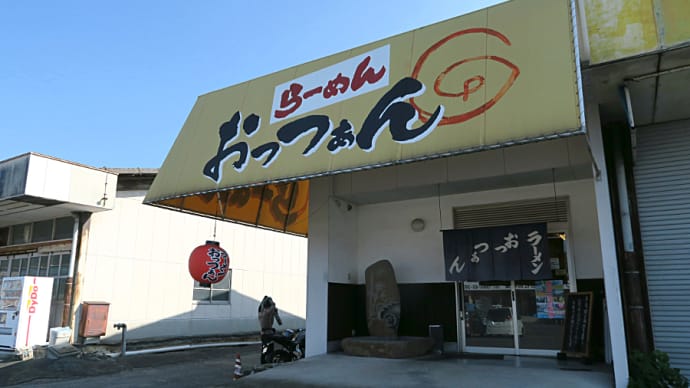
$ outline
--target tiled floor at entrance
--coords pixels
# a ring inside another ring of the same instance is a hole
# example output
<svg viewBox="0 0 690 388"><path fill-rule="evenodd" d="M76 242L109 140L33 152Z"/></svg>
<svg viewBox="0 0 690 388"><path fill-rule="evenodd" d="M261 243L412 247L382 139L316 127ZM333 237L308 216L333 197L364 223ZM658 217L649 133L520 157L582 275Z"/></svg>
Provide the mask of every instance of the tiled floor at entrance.
<svg viewBox="0 0 690 388"><path fill-rule="evenodd" d="M306 359L245 377L237 381L238 386L254 387L271 385L275 387L302 386L361 387L480 387L547 387L551 386L568 387L613 387L613 375L609 366L604 364L587 365L577 360L559 361L553 358L508 356L502 359L490 358L460 358L449 355L411 359L390 359L355 357L345 355L341 353L333 353Z"/></svg>

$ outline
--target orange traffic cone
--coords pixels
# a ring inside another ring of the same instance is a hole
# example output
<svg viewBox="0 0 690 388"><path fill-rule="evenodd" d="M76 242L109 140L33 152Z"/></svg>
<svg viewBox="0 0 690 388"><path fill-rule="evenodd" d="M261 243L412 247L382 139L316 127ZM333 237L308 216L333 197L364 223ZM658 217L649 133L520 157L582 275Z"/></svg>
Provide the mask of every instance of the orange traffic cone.
<svg viewBox="0 0 690 388"><path fill-rule="evenodd" d="M243 376L242 369L240 354L238 352L236 355L235 362L233 380L237 380Z"/></svg>

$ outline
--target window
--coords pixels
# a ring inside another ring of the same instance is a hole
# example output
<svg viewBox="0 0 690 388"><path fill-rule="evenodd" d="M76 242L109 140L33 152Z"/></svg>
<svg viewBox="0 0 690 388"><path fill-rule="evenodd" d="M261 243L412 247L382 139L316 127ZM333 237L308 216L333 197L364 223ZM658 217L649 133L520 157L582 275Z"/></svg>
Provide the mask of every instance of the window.
<svg viewBox="0 0 690 388"><path fill-rule="evenodd" d="M64 301L65 297L66 285L66 278L62 277L58 278L54 278L53 289L53 301Z"/></svg>
<svg viewBox="0 0 690 388"><path fill-rule="evenodd" d="M38 275L41 276L46 276L48 271L49 256L47 255L41 255L40 258L39 271Z"/></svg>
<svg viewBox="0 0 690 388"><path fill-rule="evenodd" d="M3 276L4 277L9 275L9 259L5 257L0 257L0 280Z"/></svg>
<svg viewBox="0 0 690 388"><path fill-rule="evenodd" d="M60 269L60 256L58 255L52 255L49 262L48 272L48 276L58 276Z"/></svg>
<svg viewBox="0 0 690 388"><path fill-rule="evenodd" d="M208 303L224 303L226 304L230 302L230 296L232 272L230 269L223 280L214 284L203 284L196 281L194 283L193 296L193 300L197 302Z"/></svg>
<svg viewBox="0 0 690 388"><path fill-rule="evenodd" d="M62 240L71 239L73 236L74 218L70 217L59 218L30 223L15 225L8 227L0 228L0 246L14 245L41 242L55 240Z"/></svg>
<svg viewBox="0 0 690 388"><path fill-rule="evenodd" d="M10 277L14 277L19 276L19 269L21 262L18 258L13 260L7 260L9 261L9 265L8 276Z"/></svg>
<svg viewBox="0 0 690 388"><path fill-rule="evenodd" d="M68 277L70 258L69 252L53 252L55 253L25 254L10 256L0 256L0 281L5 277L30 276L49 276L54 277L54 283L53 300L64 300L66 278Z"/></svg>
<svg viewBox="0 0 690 388"><path fill-rule="evenodd" d="M29 261L28 257L24 257L20 259L19 274L19 276L25 276L29 275L29 266L28 268Z"/></svg>
<svg viewBox="0 0 690 388"><path fill-rule="evenodd" d="M29 259L28 264L28 268L27 275L38 275L39 273L39 266L40 258L37 256L31 256Z"/></svg>
<svg viewBox="0 0 690 388"><path fill-rule="evenodd" d="M4 227L6 228L0 228L0 246L4 246L8 245L9 241L9 227Z"/></svg>
<svg viewBox="0 0 690 388"><path fill-rule="evenodd" d="M60 255L61 261L59 273L59 276L63 277L67 277L69 274L70 258L70 254L68 253L64 253Z"/></svg>
<svg viewBox="0 0 690 388"><path fill-rule="evenodd" d="M509 308L492 308L488 310L487 317L488 320L496 322L501 322L511 320L511 312Z"/></svg>
<svg viewBox="0 0 690 388"><path fill-rule="evenodd" d="M31 240L33 242L38 242L47 241L51 240L52 236L53 228L53 220L46 220L48 221L35 222L33 225L33 230Z"/></svg>
<svg viewBox="0 0 690 388"><path fill-rule="evenodd" d="M64 218L59 218L55 220L55 228L54 239L56 240L67 239L71 239L73 234L74 219L71 217L62 217Z"/></svg>
<svg viewBox="0 0 690 388"><path fill-rule="evenodd" d="M11 227L11 231L10 238L11 238L10 245L23 244L30 242L30 237L31 223L16 225Z"/></svg>

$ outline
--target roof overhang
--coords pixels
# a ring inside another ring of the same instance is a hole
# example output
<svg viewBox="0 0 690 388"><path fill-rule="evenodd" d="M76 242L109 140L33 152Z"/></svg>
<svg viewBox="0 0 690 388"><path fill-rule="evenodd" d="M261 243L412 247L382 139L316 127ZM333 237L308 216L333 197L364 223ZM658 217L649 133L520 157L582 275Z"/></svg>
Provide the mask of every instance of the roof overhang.
<svg viewBox="0 0 690 388"><path fill-rule="evenodd" d="M305 235L307 231L308 184L305 179L487 150L584 133L584 118L577 46L575 41L574 2L570 0L515 0L399 35L200 96L144 200L148 204Z"/></svg>
<svg viewBox="0 0 690 388"><path fill-rule="evenodd" d="M592 94L600 106L603 124L613 122L628 122L631 128L687 119L690 118L690 112L685 108L690 96L690 61L690 46L677 47L613 62L590 67L583 70L584 75L589 79Z"/></svg>
<svg viewBox="0 0 690 388"><path fill-rule="evenodd" d="M86 212L90 213L113 209L118 175L107 171L77 164L34 153L28 153L0 162L0 227L67 216L75 212Z"/></svg>

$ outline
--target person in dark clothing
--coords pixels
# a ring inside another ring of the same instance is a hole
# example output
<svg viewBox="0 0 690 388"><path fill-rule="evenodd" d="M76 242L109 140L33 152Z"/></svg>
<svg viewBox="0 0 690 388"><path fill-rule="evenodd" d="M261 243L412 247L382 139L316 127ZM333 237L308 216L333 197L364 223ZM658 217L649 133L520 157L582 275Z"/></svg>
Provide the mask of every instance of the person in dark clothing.
<svg viewBox="0 0 690 388"><path fill-rule="evenodd" d="M264 335L264 331L274 333L273 324L274 320L280 325L282 325L282 321L279 314L276 304L270 296L265 296L259 305L258 312L258 317L262 333Z"/></svg>
<svg viewBox="0 0 690 388"><path fill-rule="evenodd" d="M270 296L265 296L258 306L258 318L261 330L261 340L262 344L261 363L267 363L272 362L274 347L273 342L277 342L289 351L293 351L294 345L289 338L279 334L276 334L276 330L272 327L275 320L280 326L282 323L276 304ZM267 347L266 351L263 350Z"/></svg>

